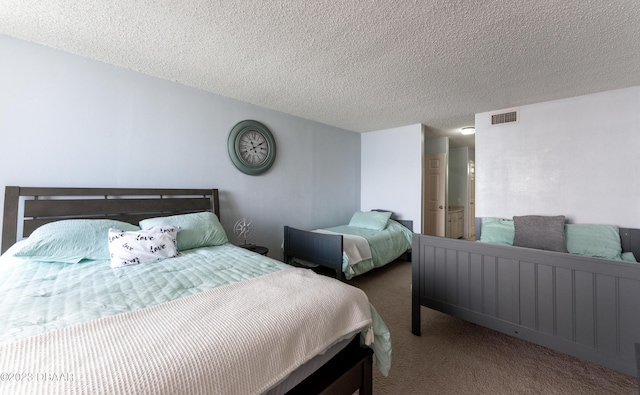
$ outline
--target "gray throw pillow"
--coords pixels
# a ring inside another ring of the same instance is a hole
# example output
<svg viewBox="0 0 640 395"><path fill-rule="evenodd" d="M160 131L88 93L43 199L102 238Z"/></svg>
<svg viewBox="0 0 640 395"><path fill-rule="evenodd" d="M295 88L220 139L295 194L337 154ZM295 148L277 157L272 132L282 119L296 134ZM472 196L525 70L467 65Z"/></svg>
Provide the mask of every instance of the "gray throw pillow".
<svg viewBox="0 0 640 395"><path fill-rule="evenodd" d="M567 252L565 237L565 230L564 226L565 220L565 216L538 216L533 215L529 216L513 216L515 231L513 245L523 247L562 252Z"/></svg>

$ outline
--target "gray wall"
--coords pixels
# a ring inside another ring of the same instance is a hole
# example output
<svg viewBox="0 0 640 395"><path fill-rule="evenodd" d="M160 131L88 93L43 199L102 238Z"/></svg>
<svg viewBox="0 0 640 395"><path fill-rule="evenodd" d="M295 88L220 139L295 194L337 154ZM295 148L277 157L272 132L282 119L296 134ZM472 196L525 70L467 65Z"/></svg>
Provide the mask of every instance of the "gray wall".
<svg viewBox="0 0 640 395"><path fill-rule="evenodd" d="M640 178L636 175L640 167L640 87L623 89L524 106L520 107L520 122L509 125L490 126L490 115L498 111L477 114L475 118L477 182L476 186L477 216L511 217L515 215L537 214L542 215L566 215L570 221L577 223L597 223L640 228Z"/></svg>
<svg viewBox="0 0 640 395"><path fill-rule="evenodd" d="M286 224L304 228L344 224L360 206L360 134L331 127L242 102L19 40L0 35L0 185L92 187L170 187L219 188L221 192L222 222L231 240L238 243L230 228L240 216L252 219L257 228L251 242L269 247L271 257L281 258L282 226ZM243 119L255 119L267 125L275 136L278 152L275 164L265 175L255 177L244 175L233 167L226 154L226 138L232 126Z"/></svg>

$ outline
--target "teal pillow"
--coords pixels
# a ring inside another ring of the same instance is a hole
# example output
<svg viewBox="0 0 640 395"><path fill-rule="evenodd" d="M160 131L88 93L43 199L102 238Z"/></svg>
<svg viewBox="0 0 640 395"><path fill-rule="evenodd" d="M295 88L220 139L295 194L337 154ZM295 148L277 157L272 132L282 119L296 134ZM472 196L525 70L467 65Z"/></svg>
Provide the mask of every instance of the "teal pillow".
<svg viewBox="0 0 640 395"><path fill-rule="evenodd" d="M376 230L378 231L383 230L386 228L388 221L391 215L391 212L382 212L374 211L366 212L358 211L354 213L348 225L350 227L365 229Z"/></svg>
<svg viewBox="0 0 640 395"><path fill-rule="evenodd" d="M146 229L158 226L175 226L180 227L177 237L178 250L186 250L200 247L215 246L221 245L227 243L228 239L226 234L216 215L211 212L199 212L193 213L163 217L159 217L142 220L139 224L141 228Z"/></svg>
<svg viewBox="0 0 640 395"><path fill-rule="evenodd" d="M49 223L39 227L30 235L23 245L14 255L18 257L28 258L34 261L60 262L67 263L77 263L84 259L95 260L110 259L108 240L108 232L110 228L120 229L126 231L132 231L139 230L139 227L122 221L99 219L88 219L84 220L62 220Z"/></svg>
<svg viewBox="0 0 640 395"><path fill-rule="evenodd" d="M515 229L513 220L504 219L498 218L486 217L482 219L482 225L480 238L480 242L492 243L497 244L512 245L513 243L515 233Z"/></svg>
<svg viewBox="0 0 640 395"><path fill-rule="evenodd" d="M566 224L565 227L567 249L569 253L615 260L622 260L622 250L619 229L617 226L607 225L581 224Z"/></svg>

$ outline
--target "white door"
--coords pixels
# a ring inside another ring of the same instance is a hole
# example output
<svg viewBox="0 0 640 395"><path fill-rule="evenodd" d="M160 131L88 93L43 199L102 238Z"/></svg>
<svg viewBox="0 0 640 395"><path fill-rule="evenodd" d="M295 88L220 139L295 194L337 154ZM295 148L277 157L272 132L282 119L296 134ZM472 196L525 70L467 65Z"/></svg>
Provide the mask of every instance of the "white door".
<svg viewBox="0 0 640 395"><path fill-rule="evenodd" d="M445 202L446 194L446 153L438 153L436 154L429 154L425 156L425 177L424 181L425 189L424 216L423 220L424 226L424 234L436 236L445 237L446 206Z"/></svg>

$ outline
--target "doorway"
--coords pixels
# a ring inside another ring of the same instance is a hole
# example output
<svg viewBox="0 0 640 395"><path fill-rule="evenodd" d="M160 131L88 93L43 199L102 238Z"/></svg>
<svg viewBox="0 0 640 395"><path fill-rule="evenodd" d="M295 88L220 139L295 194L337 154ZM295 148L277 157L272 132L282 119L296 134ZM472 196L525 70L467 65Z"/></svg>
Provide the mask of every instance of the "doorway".
<svg viewBox="0 0 640 395"><path fill-rule="evenodd" d="M423 184L425 185L424 202L424 206L423 210L424 214L423 222L425 226L424 234L436 236L445 237L446 231L446 153L425 154L424 163L424 179Z"/></svg>
<svg viewBox="0 0 640 395"><path fill-rule="evenodd" d="M423 133L423 189L422 210L423 234L443 237L471 239L475 239L475 181L476 177L475 154L475 144L462 146L457 142L452 144L452 138L445 136L437 136L438 132L434 132L424 126Z"/></svg>
<svg viewBox="0 0 640 395"><path fill-rule="evenodd" d="M423 234L442 237L446 236L448 228L447 221L447 203L449 139L448 137L432 137L424 139L423 158L423 227Z"/></svg>

